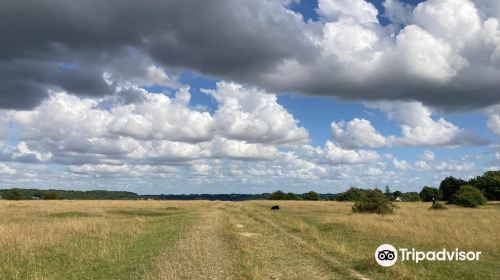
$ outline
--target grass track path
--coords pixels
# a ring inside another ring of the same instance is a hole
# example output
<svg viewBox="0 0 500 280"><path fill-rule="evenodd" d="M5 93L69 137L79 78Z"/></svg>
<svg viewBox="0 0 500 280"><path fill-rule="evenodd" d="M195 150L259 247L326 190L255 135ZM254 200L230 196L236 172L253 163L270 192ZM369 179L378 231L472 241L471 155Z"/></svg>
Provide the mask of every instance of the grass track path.
<svg viewBox="0 0 500 280"><path fill-rule="evenodd" d="M240 203L229 209L230 217L230 222L239 237L238 243L243 253L245 263L252 269L252 273L253 279L369 279L354 270L346 268L338 261L327 255L319 248L317 248L279 226L269 219L265 217L265 213L257 213L258 210Z"/></svg>

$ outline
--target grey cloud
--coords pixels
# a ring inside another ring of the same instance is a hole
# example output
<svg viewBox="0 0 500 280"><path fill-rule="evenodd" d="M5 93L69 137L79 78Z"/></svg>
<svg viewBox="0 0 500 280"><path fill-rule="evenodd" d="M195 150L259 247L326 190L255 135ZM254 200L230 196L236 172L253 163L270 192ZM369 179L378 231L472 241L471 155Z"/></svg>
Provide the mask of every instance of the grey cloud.
<svg viewBox="0 0 500 280"><path fill-rule="evenodd" d="M498 62L492 61L491 50L497 45L485 46L483 42L474 42L461 53L468 63L449 79L437 82L411 74L409 68L400 57L389 55L395 44L394 26L385 28L376 24L359 25L364 29L374 32L379 40L370 47L370 52L389 53L373 72L357 71L355 67L366 62L365 56L355 57L353 63L343 64L342 60L350 55L324 56L318 42L323 39L325 22L306 22L282 5L290 1L198 0L168 1L150 0L136 1L132 0L84 1L50 0L31 1L25 0L6 0L0 2L0 32L3 36L0 48L0 108L30 109L47 96L46 88L61 88L73 94L92 96L101 96L114 92L114 85L107 85L102 78L102 72L108 72L121 79L125 79L140 75L144 63L156 64L178 71L189 69L209 76L258 86L277 92L295 92L310 95L336 96L348 100L416 100L425 104L453 110L467 110L483 107L500 102L500 68ZM498 17L497 13L488 12L486 8L499 6L491 0L476 0L482 23L488 17ZM78 67L62 72L58 65L66 62L76 63ZM453 56L444 52L445 60ZM409 57L419 57L410 51ZM288 63L296 67L283 68ZM430 34L438 39L440 34Z"/></svg>
<svg viewBox="0 0 500 280"><path fill-rule="evenodd" d="M155 62L173 67L188 68L210 75L238 79L270 68L283 59L305 54L306 44L301 37L305 26L299 17L290 13L286 15L285 8L279 2L265 1L197 1L193 0L179 1L159 1L155 0L137 1L66 1L62 0L46 1L7 0L0 3L0 32L3 36L0 48L0 96L0 108L31 108L46 96L43 87L58 86L72 93L87 95L107 95L111 90L100 77L104 71L113 71L118 76L130 76L138 64L123 65L120 61L129 61L138 54L144 58L152 57ZM56 66L62 62L75 62L80 66L69 71L62 71ZM16 84L21 92L3 91L8 81ZM123 49L133 50L128 52Z"/></svg>

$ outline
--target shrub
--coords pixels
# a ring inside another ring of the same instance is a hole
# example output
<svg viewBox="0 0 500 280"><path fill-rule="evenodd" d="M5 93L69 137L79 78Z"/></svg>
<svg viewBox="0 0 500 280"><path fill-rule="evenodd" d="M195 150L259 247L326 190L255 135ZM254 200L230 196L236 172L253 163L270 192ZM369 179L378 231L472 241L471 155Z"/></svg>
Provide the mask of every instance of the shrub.
<svg viewBox="0 0 500 280"><path fill-rule="evenodd" d="M19 200L23 199L23 197L21 191L18 189L10 189L5 196L6 199L11 200Z"/></svg>
<svg viewBox="0 0 500 280"><path fill-rule="evenodd" d="M413 202L420 201L420 197L418 193L416 192L406 192L408 193L403 193L401 196L402 201L409 202Z"/></svg>
<svg viewBox="0 0 500 280"><path fill-rule="evenodd" d="M441 200L442 198L442 193L439 189L426 186L425 186L419 194L420 198L425 202L432 201L432 198L435 198L435 200Z"/></svg>
<svg viewBox="0 0 500 280"><path fill-rule="evenodd" d="M303 198L305 199L303 200L311 200L316 201L320 199L319 195L315 192L314 191L310 191L310 192L304 194Z"/></svg>
<svg viewBox="0 0 500 280"><path fill-rule="evenodd" d="M443 203L441 202L435 202L431 207L430 209L435 210L442 210L447 209Z"/></svg>
<svg viewBox="0 0 500 280"><path fill-rule="evenodd" d="M352 187L351 188L337 196L336 199L338 201L356 201L360 199L363 196L366 191L366 190L361 189Z"/></svg>
<svg viewBox="0 0 500 280"><path fill-rule="evenodd" d="M54 191L47 191L49 192L45 192L42 196L43 199L48 200L55 200L60 199L60 197L58 193Z"/></svg>
<svg viewBox="0 0 500 280"><path fill-rule="evenodd" d="M500 170L496 171L490 171L486 172L481 176L479 176L471 180L469 183L483 192L486 198L490 200L500 200Z"/></svg>
<svg viewBox="0 0 500 280"><path fill-rule="evenodd" d="M270 200L286 200L287 198L287 196L283 191L279 190L270 194L268 198Z"/></svg>
<svg viewBox="0 0 500 280"><path fill-rule="evenodd" d="M353 212L358 213L369 213L384 214L388 214L393 213L394 206L380 190L367 190L355 203L352 208Z"/></svg>
<svg viewBox="0 0 500 280"><path fill-rule="evenodd" d="M443 196L443 200L449 201L453 198L454 194L458 191L461 186L466 184L467 183L463 180L452 177L446 177L440 184L439 188L442 192Z"/></svg>
<svg viewBox="0 0 500 280"><path fill-rule="evenodd" d="M465 207L469 207L474 208L486 203L487 200L483 194L480 190L470 185L464 185L457 191L452 199L451 203Z"/></svg>

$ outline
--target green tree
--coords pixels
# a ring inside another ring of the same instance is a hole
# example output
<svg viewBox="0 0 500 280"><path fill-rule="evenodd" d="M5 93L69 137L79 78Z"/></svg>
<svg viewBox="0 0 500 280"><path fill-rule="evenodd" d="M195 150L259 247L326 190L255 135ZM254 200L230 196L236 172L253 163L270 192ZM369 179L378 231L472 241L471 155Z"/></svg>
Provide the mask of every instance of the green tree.
<svg viewBox="0 0 500 280"><path fill-rule="evenodd" d="M296 194L292 192L288 192L286 195L286 199L289 200L300 200L301 198Z"/></svg>
<svg viewBox="0 0 500 280"><path fill-rule="evenodd" d="M466 184L465 180L455 178L451 176L450 177L446 177L440 184L439 188L441 191L443 196L443 200L449 201L453 198L454 194L458 191L461 186Z"/></svg>
<svg viewBox="0 0 500 280"><path fill-rule="evenodd" d="M469 184L481 190L489 200L500 200L500 170L496 171L490 171L486 172L481 176L479 176L470 180Z"/></svg>
<svg viewBox="0 0 500 280"><path fill-rule="evenodd" d="M23 199L23 197L21 191L18 189L10 189L5 196L6 199L11 200L19 200Z"/></svg>
<svg viewBox="0 0 500 280"><path fill-rule="evenodd" d="M358 200L363 196L366 191L366 190L361 189L352 187L346 191L337 196L336 199L338 201L354 201Z"/></svg>
<svg viewBox="0 0 500 280"><path fill-rule="evenodd" d="M386 197L390 200L392 200L393 196L393 195L388 185L385 187L385 191L384 193Z"/></svg>
<svg viewBox="0 0 500 280"><path fill-rule="evenodd" d="M401 198L403 193L400 191L395 191L394 190L393 195L394 198L399 197Z"/></svg>
<svg viewBox="0 0 500 280"><path fill-rule="evenodd" d="M270 194L268 198L270 200L286 200L287 198L287 196L283 191L279 190Z"/></svg>
<svg viewBox="0 0 500 280"><path fill-rule="evenodd" d="M310 191L304 194L304 200L311 200L316 201L320 199L319 195L317 195L319 194L313 191Z"/></svg>
<svg viewBox="0 0 500 280"><path fill-rule="evenodd" d="M440 190L436 188L425 186L419 194L420 197L422 201L429 202L427 201L432 201L432 198L435 198L436 202L437 200L441 200L443 196L441 190Z"/></svg>
<svg viewBox="0 0 500 280"><path fill-rule="evenodd" d="M352 208L353 212L358 213L369 213L384 214L388 214L393 213L394 206L390 200L379 190L367 190L363 196L358 200L355 203Z"/></svg>
<svg viewBox="0 0 500 280"><path fill-rule="evenodd" d="M482 192L478 189L470 185L464 185L455 193L451 201L451 203L462 206L474 208L479 206L482 205L487 202L487 200L484 196Z"/></svg>
<svg viewBox="0 0 500 280"><path fill-rule="evenodd" d="M55 200L60 199L60 197L58 193L54 191L48 191L44 193L43 192L42 198L46 200Z"/></svg>
<svg viewBox="0 0 500 280"><path fill-rule="evenodd" d="M420 201L420 198L419 193L415 192L407 192L402 194L401 199L406 202L411 202Z"/></svg>

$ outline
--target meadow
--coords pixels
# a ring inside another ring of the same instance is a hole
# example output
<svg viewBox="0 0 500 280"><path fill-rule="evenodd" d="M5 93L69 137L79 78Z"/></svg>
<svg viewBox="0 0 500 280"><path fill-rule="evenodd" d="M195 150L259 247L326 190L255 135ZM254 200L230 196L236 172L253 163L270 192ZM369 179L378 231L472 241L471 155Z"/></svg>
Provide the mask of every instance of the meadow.
<svg viewBox="0 0 500 280"><path fill-rule="evenodd" d="M399 203L394 215L353 214L349 202L309 201L254 201L240 202L176 201L0 201L0 279L500 279L500 204L489 204L476 209L469 209L452 206L440 211L429 210L429 203ZM400 262L386 269L375 263L374 250L383 243L422 250L460 249L482 252L480 262ZM268 209L278 203L282 209L274 213Z"/></svg>

